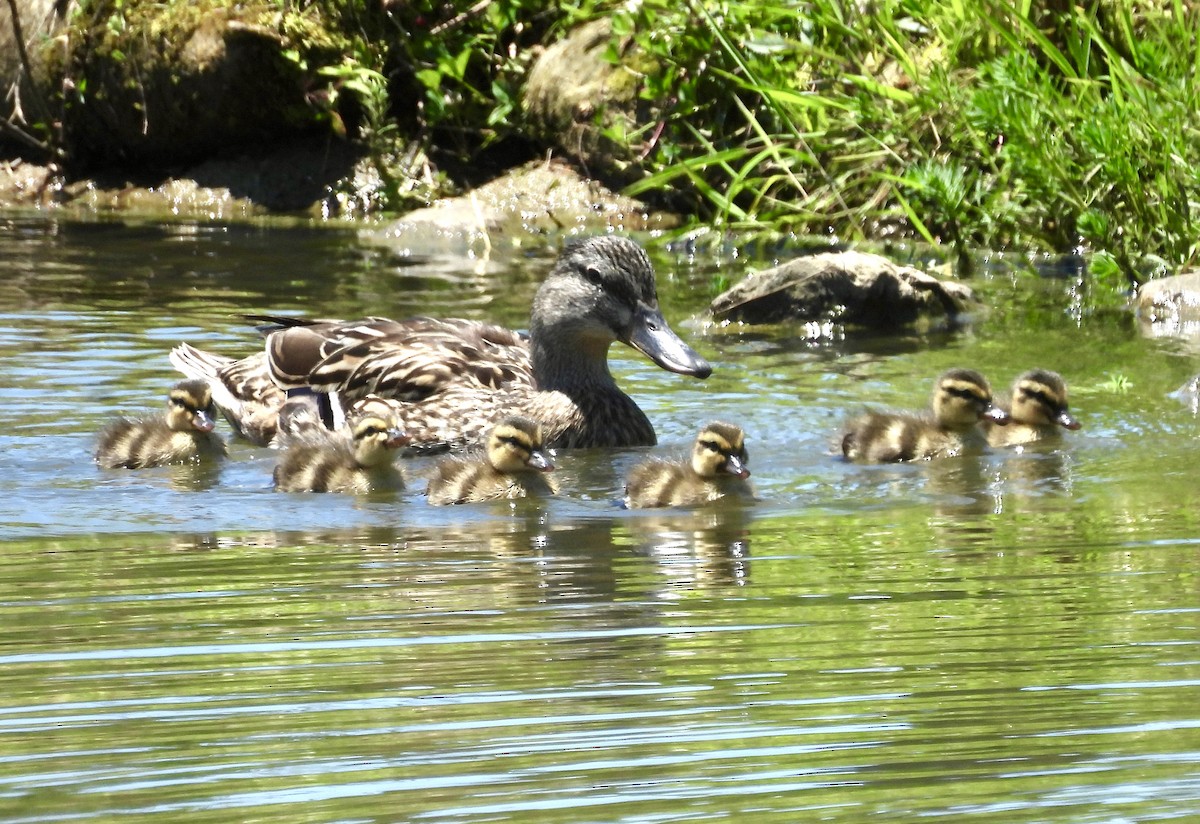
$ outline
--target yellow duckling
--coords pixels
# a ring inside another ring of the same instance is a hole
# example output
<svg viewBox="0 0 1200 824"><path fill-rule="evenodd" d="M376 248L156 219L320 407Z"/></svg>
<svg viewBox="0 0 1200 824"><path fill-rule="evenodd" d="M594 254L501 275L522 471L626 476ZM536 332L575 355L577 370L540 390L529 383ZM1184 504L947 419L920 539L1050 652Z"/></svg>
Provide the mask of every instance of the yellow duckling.
<svg viewBox="0 0 1200 824"><path fill-rule="evenodd" d="M541 426L525 417L509 416L500 421L489 433L483 459L448 458L439 463L427 489L428 501L435 506L517 498L533 495L551 495L557 492L556 485L542 474L553 470L554 466L545 450Z"/></svg>
<svg viewBox="0 0 1200 824"><path fill-rule="evenodd" d="M1014 383L1007 409L1011 422L1002 428L987 420L983 425L989 445L996 447L1015 446L1059 438L1062 429L1077 430L1082 426L1069 412L1066 383L1059 374L1048 370L1034 369L1021 374Z"/></svg>
<svg viewBox="0 0 1200 824"><path fill-rule="evenodd" d="M848 460L866 463L885 463L928 459L955 455L982 449L987 443L979 424L985 420L1003 426L1008 420L1008 414L993 403L990 385L980 373L966 369L952 369L940 376L933 392L931 410L917 413L903 412L868 412L849 422L841 440L842 452Z"/></svg>
<svg viewBox="0 0 1200 824"><path fill-rule="evenodd" d="M289 439L274 472L275 490L287 492L335 492L366 494L373 491L396 490L403 487L403 477L394 463L396 449L409 443L409 437L397 428L392 417L365 412L349 420L345 428L335 431L314 426Z"/></svg>
<svg viewBox="0 0 1200 824"><path fill-rule="evenodd" d="M122 417L110 424L101 432L95 457L96 462L106 468L142 468L224 457L227 453L223 439L213 431L215 408L207 383L199 380L184 380L170 390L166 412L149 418L133 419Z"/></svg>
<svg viewBox="0 0 1200 824"><path fill-rule="evenodd" d="M627 480L625 505L629 508L695 506L730 495L753 497L753 488L749 482L748 457L742 429L732 424L713 422L704 427L697 436L689 463L683 464L654 458L633 468Z"/></svg>

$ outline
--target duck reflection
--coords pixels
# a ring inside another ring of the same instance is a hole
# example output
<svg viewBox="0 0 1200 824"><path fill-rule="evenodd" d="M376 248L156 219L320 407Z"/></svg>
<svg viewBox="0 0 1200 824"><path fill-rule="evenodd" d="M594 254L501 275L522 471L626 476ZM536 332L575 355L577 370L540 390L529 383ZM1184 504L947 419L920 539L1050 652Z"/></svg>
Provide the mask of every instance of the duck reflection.
<svg viewBox="0 0 1200 824"><path fill-rule="evenodd" d="M654 560L658 572L667 579L662 595L678 597L687 590L708 587L743 586L749 582L750 566L750 508L738 501L720 501L700 509L660 511L627 520L616 528L627 531L633 544L646 556Z"/></svg>

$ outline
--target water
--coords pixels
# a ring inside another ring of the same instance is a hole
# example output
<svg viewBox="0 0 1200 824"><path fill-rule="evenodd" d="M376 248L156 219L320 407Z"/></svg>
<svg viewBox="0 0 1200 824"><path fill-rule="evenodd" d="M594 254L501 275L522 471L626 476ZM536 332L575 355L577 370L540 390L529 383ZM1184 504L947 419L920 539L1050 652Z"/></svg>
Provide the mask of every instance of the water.
<svg viewBox="0 0 1200 824"><path fill-rule="evenodd" d="M718 369L705 383L666 374L614 347L614 370L656 423L663 451L683 451L699 424L717 416L744 424L761 503L686 513L627 512L615 506L623 475L645 450L561 454L562 497L546 503L433 509L419 495L423 459L411 462L408 492L371 499L271 492L272 453L236 443L232 460L215 470L100 471L89 461L95 432L114 415L158 408L175 378L164 354L178 339L237 355L257 345L238 313L257 310L327 316L457 314L523 325L529 297L550 259L545 249L480 260L419 260L347 233L299 228L87 224L11 218L0 233L0 820L16 822L130 818L167 821L602 821L797 820L1150 821L1200 817L1200 516L1195 415L1167 395L1198 368L1181 344L1142 338L1121 316L1094 316L1077 308L1070 283L997 267L974 283L994 307L968 331L812 340L802 326L719 330L696 319L716 273L734 277L748 264L655 250L667 317ZM975 366L1001 386L1034 364L1064 372L1083 428L1051 454L1006 453L913 466L855 467L828 454L840 420L863 405L923 405L933 377L951 365Z"/></svg>

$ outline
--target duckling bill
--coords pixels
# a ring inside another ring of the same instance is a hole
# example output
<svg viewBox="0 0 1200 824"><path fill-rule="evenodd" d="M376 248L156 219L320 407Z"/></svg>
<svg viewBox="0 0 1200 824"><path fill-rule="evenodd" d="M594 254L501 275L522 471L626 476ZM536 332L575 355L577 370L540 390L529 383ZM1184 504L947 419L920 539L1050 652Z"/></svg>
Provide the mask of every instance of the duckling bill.
<svg viewBox="0 0 1200 824"><path fill-rule="evenodd" d="M498 423L489 434L484 455L480 458L448 458L439 463L427 489L429 504L448 505L556 494L557 486L544 474L553 471L554 465L545 448L540 425L526 418L511 415Z"/></svg>
<svg viewBox="0 0 1200 824"><path fill-rule="evenodd" d="M100 434L95 459L99 465L108 468L143 468L221 458L228 454L224 441L214 430L215 407L207 383L199 380L184 380L170 390L166 413L143 419L120 418L108 425Z"/></svg>
<svg viewBox="0 0 1200 824"><path fill-rule="evenodd" d="M1008 423L1009 415L994 403L990 386L980 373L967 369L952 369L941 375L935 385L930 410L922 412L868 412L852 420L847 426L841 439L841 451L848 460L864 463L884 463L931 459L981 450L987 443L980 422L990 422L1000 427Z"/></svg>
<svg viewBox="0 0 1200 824"><path fill-rule="evenodd" d="M753 489L749 482L748 455L742 429L732 424L713 422L704 427L697 436L688 463L679 463L655 458L635 467L627 477L625 505L629 508L694 506L717 500L728 495L753 497Z"/></svg>

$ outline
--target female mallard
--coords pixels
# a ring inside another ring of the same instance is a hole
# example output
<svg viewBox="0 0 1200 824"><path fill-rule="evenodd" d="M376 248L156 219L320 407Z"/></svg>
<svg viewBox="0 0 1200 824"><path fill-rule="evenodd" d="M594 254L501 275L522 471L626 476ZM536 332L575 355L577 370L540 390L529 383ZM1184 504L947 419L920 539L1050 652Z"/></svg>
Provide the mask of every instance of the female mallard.
<svg viewBox="0 0 1200 824"><path fill-rule="evenodd" d="M978 424L987 419L1001 426L1009 420L1007 414L993 403L990 385L980 373L966 369L952 369L940 376L934 388L931 410L919 413L897 412L868 412L851 421L841 439L842 452L848 460L867 463L884 463L926 459L955 455L982 448L986 442Z"/></svg>
<svg viewBox="0 0 1200 824"><path fill-rule="evenodd" d="M170 390L166 412L149 418L133 419L122 417L108 425L100 435L95 460L105 468L143 468L223 457L227 454L224 440L213 431L215 410L208 385L202 380L184 380Z"/></svg>
<svg viewBox="0 0 1200 824"><path fill-rule="evenodd" d="M439 463L427 489L429 502L434 506L526 497L532 495L551 495L557 493L556 485L542 474L552 471L554 467L544 448L540 425L523 417L511 416L503 419L492 429L488 437L484 456L480 459L448 458Z"/></svg>
<svg viewBox="0 0 1200 824"><path fill-rule="evenodd" d="M683 464L654 459L636 466L629 475L626 486L626 507L642 508L698 505L730 495L753 496L753 490L749 482L748 458L743 432L739 427L727 423L713 422L704 427L697 436L689 463Z"/></svg>
<svg viewBox="0 0 1200 824"><path fill-rule="evenodd" d="M410 441L387 413L378 413L377 409L348 418L346 427L335 432L320 428L308 429L288 439L274 472L275 489L286 492L337 492L364 494L374 491L395 490L403 487L402 475L394 464L397 449Z"/></svg>
<svg viewBox="0 0 1200 824"><path fill-rule="evenodd" d="M996 447L1014 446L1059 438L1062 429L1077 430L1082 426L1069 412L1066 383L1058 373L1042 369L1032 369L1020 375L1014 383L1007 410L1010 420L1009 424L1001 428L991 421L985 421L983 425L989 445Z"/></svg>
<svg viewBox="0 0 1200 824"><path fill-rule="evenodd" d="M394 399L400 423L416 443L478 443L499 419L513 411L541 423L549 447L586 447L654 445L656 432L640 408L617 386L608 369L607 352L613 341L625 342L668 371L706 378L712 368L669 328L658 305L654 273L645 251L630 238L603 236L569 242L533 299L528 337L480 321L419 318L404 321L370 318L356 322L314 322L285 318L264 318L280 327L268 335L265 355L232 362L205 355L184 344L172 352L172 361L182 372L223 385L213 392L226 415L236 420L248 410L273 410L276 418L284 390L335 393L341 403L350 404L371 393ZM270 423L256 429L260 441L273 429ZM270 411L260 416L271 423ZM240 432L251 428L237 422Z"/></svg>

